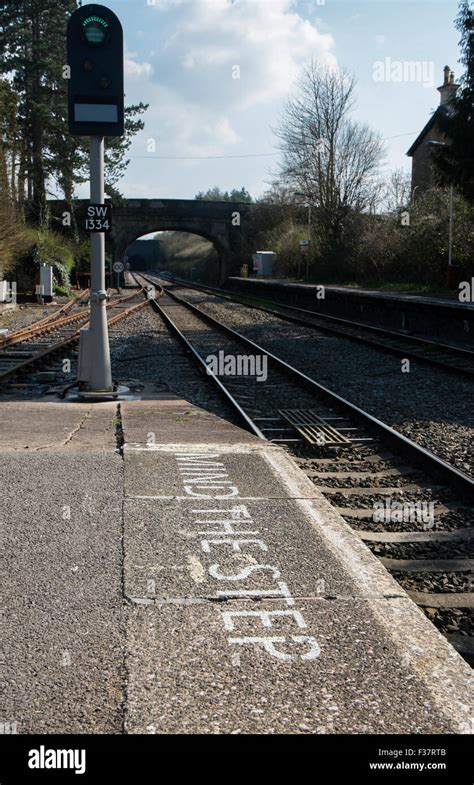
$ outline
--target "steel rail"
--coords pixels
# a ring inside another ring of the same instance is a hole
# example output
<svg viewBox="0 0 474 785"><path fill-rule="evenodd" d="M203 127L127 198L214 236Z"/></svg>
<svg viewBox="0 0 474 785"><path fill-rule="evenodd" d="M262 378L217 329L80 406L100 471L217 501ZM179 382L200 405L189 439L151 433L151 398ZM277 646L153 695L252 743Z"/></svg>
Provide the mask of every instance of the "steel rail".
<svg viewBox="0 0 474 785"><path fill-rule="evenodd" d="M0 350L4 347L24 340L28 337L35 334L35 332L41 332L42 328L48 324L53 322L56 324L62 314L67 313L77 302L80 298L84 297L89 290L82 290L56 311L37 321L29 325L22 327L8 335L0 339Z"/></svg>
<svg viewBox="0 0 474 785"><path fill-rule="evenodd" d="M156 300L150 300L151 305L159 314L170 330L190 353L195 361L201 369L205 371L208 376L217 387L226 400L237 413L240 419L243 421L250 431L260 439L266 440L265 436L232 395L222 383L218 377L211 371L204 360L199 354L182 332L163 308Z"/></svg>
<svg viewBox="0 0 474 785"><path fill-rule="evenodd" d="M74 334L47 347L39 352L15 365L11 368L0 373L0 384L5 380L24 370L28 366L32 366L44 358L61 350L66 346L71 343L79 340L81 329L89 324L89 318ZM125 309L124 311L108 319L107 324L111 325L146 305L146 299L144 301ZM112 307L120 303L116 300L114 303L110 303L107 307ZM121 298L120 302L133 296L137 296L136 292L126 298Z"/></svg>
<svg viewBox="0 0 474 785"><path fill-rule="evenodd" d="M391 444L397 451L407 455L432 473L460 489L470 497L474 497L474 479L450 464L380 420L311 378L254 342L175 294L165 289L166 294L212 326L258 353L266 355L273 364L294 379L298 379L303 385L322 396L333 405L346 412L370 431L376 433L386 442ZM246 415L245 420L251 419Z"/></svg>
<svg viewBox="0 0 474 785"><path fill-rule="evenodd" d="M37 335L46 334L66 325L72 323L83 320L88 320L88 312L84 313L77 313L58 319L57 318L45 324L38 322L21 329L23 334L17 333L9 337L13 340L0 344L0 358L2 349L8 345L24 342ZM107 303L106 309L109 309L136 296L136 292L119 297Z"/></svg>
<svg viewBox="0 0 474 785"><path fill-rule="evenodd" d="M435 366L447 371L470 378L474 378L474 368L466 368L452 365L447 362L432 356L424 356L408 348L396 347L362 335L351 334L326 324L315 323L298 316L294 316L260 304L246 302L247 299L252 301L262 302L262 298L232 291L185 281L181 279L175 279L169 283L175 283L180 286L211 293L232 301L239 302L251 308L265 312L301 326L305 326L375 348L398 356L409 357L423 364ZM474 351L466 348L439 342L417 336L410 336L403 333L372 325L316 312L271 300L267 300L271 305L305 314L313 320L319 320L330 321L352 329L364 330L396 341L414 344L424 348L447 352L471 360L474 364Z"/></svg>

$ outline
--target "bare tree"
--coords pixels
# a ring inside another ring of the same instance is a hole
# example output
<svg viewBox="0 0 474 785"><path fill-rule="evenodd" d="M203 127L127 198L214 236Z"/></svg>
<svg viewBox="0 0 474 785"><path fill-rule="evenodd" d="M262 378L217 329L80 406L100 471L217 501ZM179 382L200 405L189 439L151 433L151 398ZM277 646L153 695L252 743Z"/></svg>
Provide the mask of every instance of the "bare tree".
<svg viewBox="0 0 474 785"><path fill-rule="evenodd" d="M385 184L383 204L385 210L390 213L396 213L400 210L409 206L411 199L411 174L400 168L392 171L388 180Z"/></svg>
<svg viewBox="0 0 474 785"><path fill-rule="evenodd" d="M294 192L294 187L288 182L276 180L270 183L270 188L265 191L260 198L256 200L257 204L260 203L286 206L297 205L301 203L301 199L296 196Z"/></svg>
<svg viewBox="0 0 474 785"><path fill-rule="evenodd" d="M280 178L292 184L295 190L301 191L318 208L314 231L318 233L321 247L327 255L338 248L351 216L372 208L379 166L385 154L380 136L367 126L354 121L349 116L354 104L355 78L344 70L332 68L313 59L305 69L297 85L297 94L286 101L280 123L275 132L280 141L282 156Z"/></svg>

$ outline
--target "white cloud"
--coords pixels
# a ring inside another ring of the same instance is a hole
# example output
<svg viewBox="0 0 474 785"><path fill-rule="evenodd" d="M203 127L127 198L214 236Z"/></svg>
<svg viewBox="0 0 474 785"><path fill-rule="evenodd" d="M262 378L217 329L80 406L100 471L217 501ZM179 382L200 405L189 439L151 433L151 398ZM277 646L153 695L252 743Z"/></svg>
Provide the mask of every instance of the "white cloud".
<svg viewBox="0 0 474 785"><path fill-rule="evenodd" d="M207 65L209 64L228 63L232 61L233 55L232 50L209 46L205 48L198 48L190 51L182 57L182 63L185 68L192 69Z"/></svg>
<svg viewBox="0 0 474 785"><path fill-rule="evenodd" d="M174 92L163 87L155 87L152 100L147 94L143 99L151 103L146 115L146 129L140 136L144 149L144 153L148 138L156 141L155 155L197 156L218 155L224 154L228 148L240 142L241 138L233 127L230 119L226 112L212 107L184 101Z"/></svg>
<svg viewBox="0 0 474 785"><path fill-rule="evenodd" d="M271 159L254 159L235 162L200 160L152 160L150 156L195 156L199 158L272 151L268 138L270 125L275 122L282 101L290 90L302 67L312 57L318 57L335 66L336 59L332 52L334 41L330 35L320 33L315 24L300 14L295 0L158 0L146 9L147 22L140 26L146 30L148 47L140 45L140 54L127 52L127 104L142 100L150 105L145 115L145 130L134 139L132 154L140 157L132 162L139 181L127 184L129 194L140 192L140 182L151 170L158 175L154 185L156 192L168 194L176 188L175 177L184 179L190 192L202 190L218 182L225 188L225 172L232 183L240 174L256 186ZM235 78L235 65L240 67L240 78ZM153 153L149 147L149 139L154 139Z"/></svg>
<svg viewBox="0 0 474 785"><path fill-rule="evenodd" d="M126 77L136 78L137 77L151 77L153 73L153 66L147 62L138 62L133 58L136 58L136 53L126 53L124 60L124 72Z"/></svg>
<svg viewBox="0 0 474 785"><path fill-rule="evenodd" d="M298 14L294 0L196 0L177 2L175 0L161 0L156 6L160 13L159 20L166 14L172 18L172 33L167 36L161 60L168 60L172 56L176 65L172 72L167 72L167 84L171 84L187 101L204 97L208 106L212 104L243 109L268 103L286 94L297 76L302 63L315 55L334 62L331 52L333 37L319 32L313 23ZM241 68L241 80L232 79L232 68L235 64ZM155 70L159 79L159 55Z"/></svg>

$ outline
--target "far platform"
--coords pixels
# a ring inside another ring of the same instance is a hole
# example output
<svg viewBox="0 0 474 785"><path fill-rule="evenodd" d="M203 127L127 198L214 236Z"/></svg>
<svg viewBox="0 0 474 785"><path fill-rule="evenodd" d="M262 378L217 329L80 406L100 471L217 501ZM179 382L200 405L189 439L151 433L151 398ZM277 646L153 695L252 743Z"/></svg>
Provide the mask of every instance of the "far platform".
<svg viewBox="0 0 474 785"><path fill-rule="evenodd" d="M317 297L318 285L289 281L282 279L229 277L224 287L245 294L249 294L321 313L357 321L459 345L474 346L474 302L459 302L458 292L453 292L453 298L445 297L336 286L324 284L325 297Z"/></svg>

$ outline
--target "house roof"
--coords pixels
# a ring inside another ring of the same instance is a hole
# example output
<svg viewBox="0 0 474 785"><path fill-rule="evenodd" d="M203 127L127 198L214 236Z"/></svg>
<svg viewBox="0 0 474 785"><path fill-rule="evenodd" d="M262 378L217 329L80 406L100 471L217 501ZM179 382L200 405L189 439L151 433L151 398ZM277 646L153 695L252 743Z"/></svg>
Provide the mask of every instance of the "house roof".
<svg viewBox="0 0 474 785"><path fill-rule="evenodd" d="M431 128L435 125L437 120L440 113L440 107L438 107L424 127L407 152L407 156L413 156L416 149L422 142L424 138Z"/></svg>
<svg viewBox="0 0 474 785"><path fill-rule="evenodd" d="M407 152L406 155L412 157L416 149L423 141L428 132L432 129L441 115L449 112L448 108L444 105L440 105L434 112L429 120L424 127Z"/></svg>

